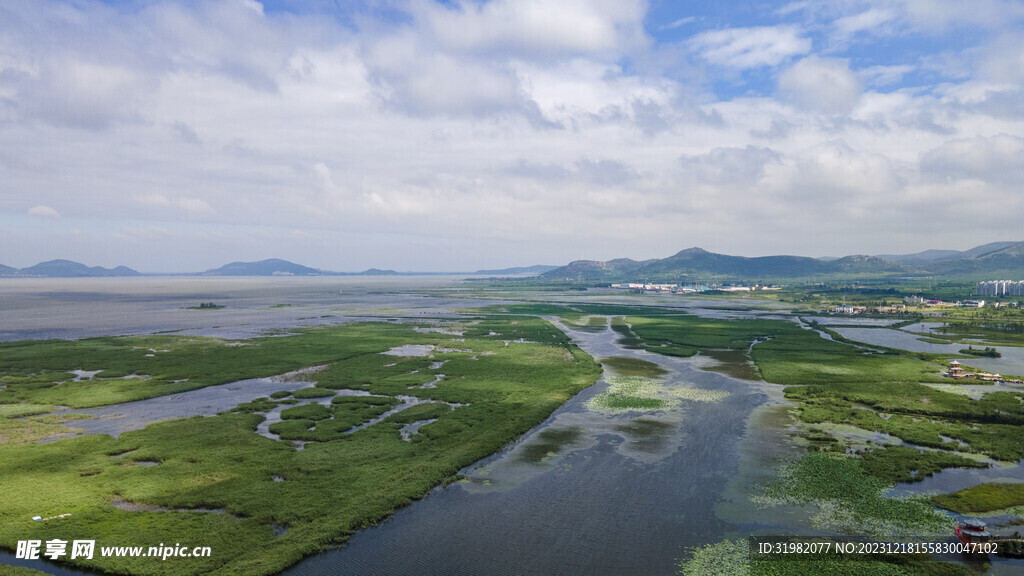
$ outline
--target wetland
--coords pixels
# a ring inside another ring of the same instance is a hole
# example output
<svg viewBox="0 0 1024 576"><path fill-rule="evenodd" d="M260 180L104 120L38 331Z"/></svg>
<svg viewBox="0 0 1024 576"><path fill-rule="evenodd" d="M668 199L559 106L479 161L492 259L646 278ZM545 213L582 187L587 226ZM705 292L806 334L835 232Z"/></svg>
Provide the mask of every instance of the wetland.
<svg viewBox="0 0 1024 576"><path fill-rule="evenodd" d="M137 574L495 574L700 573L718 563L738 562L754 573L817 573L822 565L773 564L725 553L751 534L949 540L958 513L986 514L1011 528L1021 502L1022 393L1010 386L959 385L943 377L945 351L960 344L928 344L907 328L844 322L833 329L853 343L823 338L783 305L745 300L630 297L601 290L537 293L469 288L456 278L392 279L133 279L127 283L46 281L5 284L0 352L0 474L6 491L0 498L0 562L57 574L72 569ZM213 557L156 563L112 558L54 564L17 559L11 554L18 540L82 537L117 546L181 540L213 547ZM958 557L867 560L896 573L961 573L978 568ZM1009 374L1024 372L1018 347L1000 345L1001 361ZM1016 561L992 557L989 571L1000 574L1022 569ZM224 308L198 311L187 308L209 300ZM860 567L837 558L830 569ZM51 305L69 320L46 316Z"/></svg>

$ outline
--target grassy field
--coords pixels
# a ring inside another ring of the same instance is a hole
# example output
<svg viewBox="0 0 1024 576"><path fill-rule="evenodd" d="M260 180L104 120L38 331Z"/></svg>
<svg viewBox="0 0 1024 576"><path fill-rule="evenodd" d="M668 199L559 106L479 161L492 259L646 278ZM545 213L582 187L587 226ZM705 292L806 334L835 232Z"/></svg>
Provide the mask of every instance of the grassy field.
<svg viewBox="0 0 1024 576"><path fill-rule="evenodd" d="M933 497L933 502L939 507L963 514L979 514L999 511L1011 508L1024 506L1024 484L986 483L950 494L944 494Z"/></svg>
<svg viewBox="0 0 1024 576"><path fill-rule="evenodd" d="M410 341L407 327L387 324L357 324L342 330L310 329L288 337L268 337L234 341L188 336L144 336L97 338L75 341L28 341L0 343L0 387L0 403L25 402L40 404L58 404L76 408L91 407L143 399L251 378L272 376L314 365L333 362L388 349L392 343ZM76 379L74 370L100 371L90 379Z"/></svg>
<svg viewBox="0 0 1024 576"><path fill-rule="evenodd" d="M531 317L508 317L467 325L464 342L443 334L414 332L409 326L373 323L309 330L293 336L232 342L170 336L8 344L3 347L4 415L39 415L43 399L88 406L157 395L234 379L281 373L306 366L329 365L311 376L323 392L352 387L373 396L335 396L328 405L314 404L284 408L280 441L254 433L265 411L296 401L284 393L252 401L222 415L160 422L119 436L91 435L43 444L11 443L0 448L0 545L11 550L22 539L95 539L98 545L154 545L171 542L212 547L213 557L168 560L100 558L79 563L91 569L138 574L270 574L387 517L395 508L407 505L473 462L497 450L545 419L553 410L598 378L600 367L547 322ZM395 395L416 396L426 401L352 434L345 431L396 404ZM81 369L150 375L127 386L109 377L72 383L68 371ZM434 344L433 358L389 356L379 353L402 344ZM409 388L435 379L429 364L443 360L446 378L434 388ZM406 423L434 419L405 442L398 431ZM33 523L31 517L67 514L65 518ZM287 438L307 439L305 449L297 450ZM132 512L116 505L123 502L146 506ZM59 394L67 385L68 401Z"/></svg>

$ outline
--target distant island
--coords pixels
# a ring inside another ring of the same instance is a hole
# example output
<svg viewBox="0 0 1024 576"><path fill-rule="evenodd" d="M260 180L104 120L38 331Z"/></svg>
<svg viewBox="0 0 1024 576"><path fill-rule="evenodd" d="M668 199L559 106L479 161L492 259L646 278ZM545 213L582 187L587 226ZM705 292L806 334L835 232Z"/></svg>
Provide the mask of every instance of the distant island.
<svg viewBox="0 0 1024 576"><path fill-rule="evenodd" d="M110 269L98 266L90 267L80 263L61 259L57 259L37 264L31 267L19 269L0 265L0 277L74 278L83 277L119 277L142 276L139 272L124 266L120 266Z"/></svg>
<svg viewBox="0 0 1024 576"><path fill-rule="evenodd" d="M542 265L534 265L525 267L514 267L502 269L488 270L478 270L473 273L476 275L480 275L501 276L540 275L556 269L560 266Z"/></svg>
<svg viewBox="0 0 1024 576"><path fill-rule="evenodd" d="M979 277L1024 279L1024 242L994 242L963 251L933 250L901 255L852 255L836 258L783 255L748 257L719 254L696 247L686 249L664 259L634 260L626 257L603 261L578 259L563 266L537 265L496 269L480 269L473 272L400 272L388 269L371 268L361 272L336 272L319 269L276 258L250 262L233 262L203 272L176 274L191 276L379 276L426 275L468 275L518 278L531 281L608 283L615 282L663 282L732 281L769 283L783 281L820 281L843 278L874 277L928 277L976 281ZM68 260L50 260L22 270L0 264L0 277L16 277L57 278L142 276L139 272L125 266L109 269L98 266L91 267Z"/></svg>
<svg viewBox="0 0 1024 576"><path fill-rule="evenodd" d="M213 302L205 302L200 304L197 306L190 307L187 309L200 310L211 310L222 309L226 307L223 305L219 305Z"/></svg>
<svg viewBox="0 0 1024 576"><path fill-rule="evenodd" d="M209 276L390 276L400 274L393 270L384 270L372 268L362 272L351 273L326 271L301 265L281 259L268 259L256 262L232 262L219 268L205 271L200 275Z"/></svg>
<svg viewBox="0 0 1024 576"><path fill-rule="evenodd" d="M974 349L972 345L965 349L958 350L960 353L970 355L984 357L1000 358L1003 355L993 347L987 347L983 349Z"/></svg>
<svg viewBox="0 0 1024 576"><path fill-rule="evenodd" d="M205 276L316 276L329 274L317 269L297 264L281 259L268 259L256 262L233 262L215 269L207 270L201 274Z"/></svg>

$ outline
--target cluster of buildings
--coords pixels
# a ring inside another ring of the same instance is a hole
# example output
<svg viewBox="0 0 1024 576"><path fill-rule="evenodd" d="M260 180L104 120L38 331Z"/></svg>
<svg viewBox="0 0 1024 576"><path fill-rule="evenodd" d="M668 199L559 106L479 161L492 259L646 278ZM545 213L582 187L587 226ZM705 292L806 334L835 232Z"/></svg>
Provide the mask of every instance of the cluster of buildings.
<svg viewBox="0 0 1024 576"><path fill-rule="evenodd" d="M1024 296L1024 281L993 280L993 281L978 282L977 287L977 294L991 296Z"/></svg>
<svg viewBox="0 0 1024 576"><path fill-rule="evenodd" d="M1021 379L1006 378L1000 375L984 372L966 372L958 361L951 360L947 372L943 373L943 376L955 379L975 379L992 382L1017 383L1024 383Z"/></svg>
<svg viewBox="0 0 1024 576"><path fill-rule="evenodd" d="M637 290L648 292L681 294L710 291L729 292L740 292L766 290L779 290L781 287L771 287L758 285L750 286L714 285L692 284L687 285L669 284L635 283L616 283L610 285L611 288Z"/></svg>
<svg viewBox="0 0 1024 576"><path fill-rule="evenodd" d="M681 293L702 292L712 289L705 285L693 285L681 286L677 284L630 283L618 283L610 285L611 288L638 290L647 292L668 293Z"/></svg>
<svg viewBox="0 0 1024 576"><path fill-rule="evenodd" d="M985 300L969 300L959 301L955 303L945 302L941 300L933 299L926 299L920 296L909 296L902 298L905 304L927 307L934 307L938 306L942 307L957 306L961 307L982 308L986 304Z"/></svg>
<svg viewBox="0 0 1024 576"><path fill-rule="evenodd" d="M906 310L906 306L899 304L888 306L854 306L845 304L835 306L826 310L824 312L835 314L855 315L860 314L897 314Z"/></svg>

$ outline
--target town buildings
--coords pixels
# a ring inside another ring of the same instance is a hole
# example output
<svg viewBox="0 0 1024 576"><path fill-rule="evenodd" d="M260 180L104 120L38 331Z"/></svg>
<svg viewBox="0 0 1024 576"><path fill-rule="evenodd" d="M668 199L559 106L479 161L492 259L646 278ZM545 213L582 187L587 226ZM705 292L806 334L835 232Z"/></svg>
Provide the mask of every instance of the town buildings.
<svg viewBox="0 0 1024 576"><path fill-rule="evenodd" d="M993 281L978 282L977 287L977 294L987 296L1024 296L1024 281L995 280Z"/></svg>

